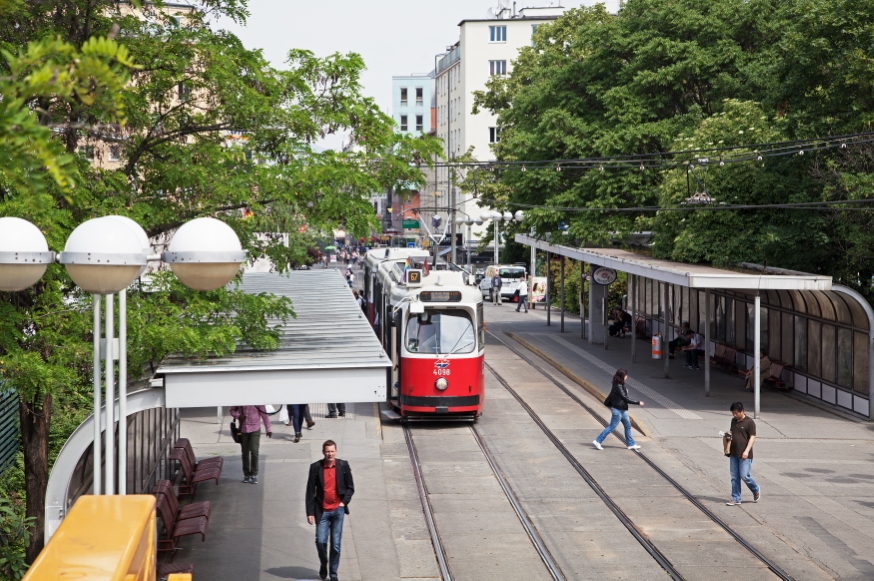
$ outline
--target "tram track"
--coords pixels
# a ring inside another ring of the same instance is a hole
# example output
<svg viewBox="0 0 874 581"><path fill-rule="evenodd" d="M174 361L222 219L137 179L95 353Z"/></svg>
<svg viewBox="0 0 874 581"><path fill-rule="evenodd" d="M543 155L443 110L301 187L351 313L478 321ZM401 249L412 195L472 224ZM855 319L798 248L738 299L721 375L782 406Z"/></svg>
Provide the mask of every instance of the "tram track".
<svg viewBox="0 0 874 581"><path fill-rule="evenodd" d="M659 564L671 578L679 581L685 578L681 574L647 537L642 535L633 522L601 487L570 451L560 441L539 416L493 367L485 362L485 367L514 398L559 451L642 546ZM794 581L794 579L759 551L748 541L724 521L705 506L678 482L670 476L642 452L635 449L634 453L691 503L761 562L782 581ZM606 427L609 424L578 396L556 379L528 356L490 331L486 331L489 335L537 371L593 416L597 422ZM615 431L612 435L624 443L624 439Z"/></svg>
<svg viewBox="0 0 874 581"><path fill-rule="evenodd" d="M499 485L503 491L538 555L554 581L565 581L565 577L553 558L512 488L507 481L482 435L473 424L469 428L478 446L490 467ZM449 581L453 579L444 545L437 527L433 509L423 475L417 450L410 426L406 424L402 427L409 452L417 488L441 577L445 581Z"/></svg>

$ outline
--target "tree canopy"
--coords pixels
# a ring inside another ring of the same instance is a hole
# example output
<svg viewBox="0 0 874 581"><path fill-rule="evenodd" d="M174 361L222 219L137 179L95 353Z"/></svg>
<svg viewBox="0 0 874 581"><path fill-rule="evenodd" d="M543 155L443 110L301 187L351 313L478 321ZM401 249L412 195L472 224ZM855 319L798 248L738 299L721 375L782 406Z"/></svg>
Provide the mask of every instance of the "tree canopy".
<svg viewBox="0 0 874 581"><path fill-rule="evenodd" d="M440 149L435 140L396 134L392 120L361 92L362 57L353 53L322 56L292 48L283 67L270 66L260 51L247 48L235 36L214 26L217 19L246 20L246 0L206 0L193 12L159 1L134 4L112 0L53 0L48 2L0 1L0 215L29 219L45 233L51 250L60 251L73 228L90 218L112 214L134 218L154 239L166 241L181 224L199 216L212 216L227 222L239 236L251 260L267 256L280 271L306 263L317 236L341 226L352 235L367 235L376 221L369 197L374 191L423 181L420 170ZM51 265L37 286L17 293L0 293L0 375L20 394L28 516L37 519L27 559L31 561L42 546L43 499L48 472L52 404L66 416L81 419L90 411L91 361L90 298L76 288L61 265ZM129 368L136 378L171 352L201 355L231 351L241 342L263 350L276 347L278 336L268 321L293 316L293 304L271 295L249 295L233 288L204 293L191 291L163 271L147 289L134 287L129 299ZM338 133L348 134L350 146L342 151L321 151L315 146L322 137ZM63 421L54 426L68 432L78 421Z"/></svg>
<svg viewBox="0 0 874 581"><path fill-rule="evenodd" d="M733 146L744 147L754 144L870 131L874 81L871 54L874 14L867 3L857 0L725 0L709 4L688 0L629 0L618 14L608 14L603 6L570 10L555 22L537 27L531 47L522 48L509 76L492 78L486 91L476 94L475 108L497 113L502 139L493 148L499 160L553 160L652 154L662 161L686 164L695 157L694 150ZM874 258L869 251L872 211L838 208L827 211L775 209L762 210L614 211L610 209L676 206L700 188L699 177L715 201L758 204L871 198L871 147L856 144L851 148L700 168L690 177L688 167L653 167L640 170L595 169L514 167L495 170L493 179L509 194L497 204L541 206L528 210L524 229L534 228L540 235L558 232L563 221L571 238L583 243L609 243L632 231L653 231L653 254L677 260L725 265L746 261L832 275L839 282L861 290L870 300ZM601 208L605 211L565 212L555 207Z"/></svg>

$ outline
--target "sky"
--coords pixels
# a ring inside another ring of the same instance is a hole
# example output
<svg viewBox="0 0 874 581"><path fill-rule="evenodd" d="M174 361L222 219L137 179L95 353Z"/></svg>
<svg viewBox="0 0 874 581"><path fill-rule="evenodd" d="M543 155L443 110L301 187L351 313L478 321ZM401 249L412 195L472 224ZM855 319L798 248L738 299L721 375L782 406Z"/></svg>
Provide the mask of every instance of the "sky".
<svg viewBox="0 0 874 581"><path fill-rule="evenodd" d="M366 2L347 0L249 0L250 17L243 28L227 19L215 23L217 27L226 29L238 36L247 48L262 49L266 58L276 67L282 67L289 49L294 48L310 50L320 57L337 52L355 52L361 54L367 67L361 78L364 94L371 96L386 113L391 113L391 77L416 73L429 73L434 67L434 57L459 39L458 23L462 20L486 18L488 8L497 6L498 0L381 0ZM560 0L520 0L515 7L558 5ZM560 4L567 8L596 4L596 0L561 0ZM608 10L616 12L619 0L605 0ZM328 140L322 145L333 148L339 146L338 140Z"/></svg>

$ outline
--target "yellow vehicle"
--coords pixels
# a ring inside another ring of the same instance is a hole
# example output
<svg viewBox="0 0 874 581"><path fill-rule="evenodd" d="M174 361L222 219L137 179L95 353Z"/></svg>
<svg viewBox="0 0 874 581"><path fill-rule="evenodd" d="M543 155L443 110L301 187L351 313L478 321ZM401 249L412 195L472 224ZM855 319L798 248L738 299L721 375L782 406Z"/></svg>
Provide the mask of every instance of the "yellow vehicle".
<svg viewBox="0 0 874 581"><path fill-rule="evenodd" d="M152 495L98 496L85 495L79 498L24 577L24 581L55 581L61 579L86 579L90 581L156 581L155 499ZM191 575L170 575L170 581L191 581Z"/></svg>

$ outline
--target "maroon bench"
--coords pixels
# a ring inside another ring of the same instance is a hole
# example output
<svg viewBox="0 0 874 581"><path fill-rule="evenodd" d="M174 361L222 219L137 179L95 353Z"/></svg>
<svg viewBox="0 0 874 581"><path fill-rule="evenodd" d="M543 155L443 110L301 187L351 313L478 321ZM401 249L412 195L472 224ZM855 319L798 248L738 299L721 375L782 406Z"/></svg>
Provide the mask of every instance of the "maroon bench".
<svg viewBox="0 0 874 581"><path fill-rule="evenodd" d="M711 365L722 369L730 373L737 373L738 369L736 362L737 349L724 343L717 343L714 351L714 355L710 357L710 361Z"/></svg>
<svg viewBox="0 0 874 581"><path fill-rule="evenodd" d="M179 538L199 534L204 542L208 523L207 518L202 516L178 520L173 512L165 495L160 494L156 496L156 509L164 530L162 537L158 539L158 550L175 552Z"/></svg>
<svg viewBox="0 0 874 581"><path fill-rule="evenodd" d="M185 483L179 485L180 494L185 495L193 495L198 483L214 480L218 486L221 473L221 467L204 467L198 470L195 470L189 459L187 454L183 449L175 448L169 455L168 458L179 462L183 475Z"/></svg>
<svg viewBox="0 0 874 581"><path fill-rule="evenodd" d="M174 449L183 449L188 456L190 464L194 467L195 471L202 468L211 467L218 467L220 470L223 466L224 459L221 457L210 457L197 461L190 442L187 438L180 438L174 445Z"/></svg>
<svg viewBox="0 0 874 581"><path fill-rule="evenodd" d="M782 379L782 375L785 368L790 366L789 364L774 360L772 360L770 367L770 376L763 381L764 384L773 387L778 390L782 390L789 391L794 388L787 385Z"/></svg>
<svg viewBox="0 0 874 581"><path fill-rule="evenodd" d="M171 563L157 564L157 581L167 581L167 579L171 574L186 573L193 575L194 573L194 565L189 563L183 563L177 564Z"/></svg>
<svg viewBox="0 0 874 581"><path fill-rule="evenodd" d="M194 502L186 505L180 506L175 492L169 480L159 480L152 489L152 494L156 496L163 495L169 503L171 511L176 515L176 520L182 520L204 516L208 521L211 513L211 503L208 501Z"/></svg>

